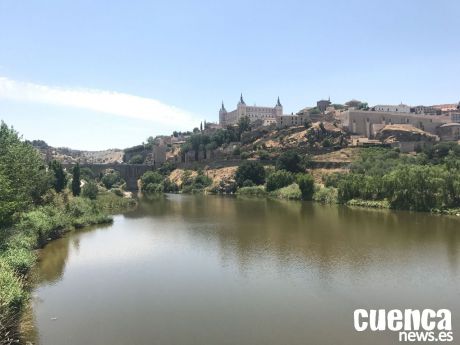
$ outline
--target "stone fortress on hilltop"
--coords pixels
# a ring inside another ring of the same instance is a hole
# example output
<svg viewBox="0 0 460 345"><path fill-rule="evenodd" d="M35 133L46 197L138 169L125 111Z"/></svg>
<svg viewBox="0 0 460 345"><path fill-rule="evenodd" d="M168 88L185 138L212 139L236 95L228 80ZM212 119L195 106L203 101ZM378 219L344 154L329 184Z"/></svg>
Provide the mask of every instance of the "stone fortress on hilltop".
<svg viewBox="0 0 460 345"><path fill-rule="evenodd" d="M260 121L262 125L266 126L274 124L278 126L285 126L302 125L305 119L303 115L283 115L283 107L278 96L275 107L259 106L247 106L241 93L240 99L235 110L227 112L223 102L220 110L219 111L219 124L221 127L225 127L229 125L235 125L243 117L248 117L251 123L256 121Z"/></svg>

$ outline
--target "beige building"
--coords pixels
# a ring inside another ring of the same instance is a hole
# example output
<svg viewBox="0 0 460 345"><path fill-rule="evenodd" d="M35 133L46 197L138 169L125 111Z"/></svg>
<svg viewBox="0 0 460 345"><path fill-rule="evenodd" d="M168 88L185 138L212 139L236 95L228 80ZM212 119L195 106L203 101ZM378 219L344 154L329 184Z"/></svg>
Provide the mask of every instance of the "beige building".
<svg viewBox="0 0 460 345"><path fill-rule="evenodd" d="M349 131L354 134L362 135L368 138L373 138L378 131L386 125L393 124L409 124L415 127L430 133L436 134L437 128L446 123L450 122L450 118L446 116L418 115L412 113L390 112L366 111L351 110L340 113L340 118L342 122L342 126Z"/></svg>
<svg viewBox="0 0 460 345"><path fill-rule="evenodd" d="M402 104L396 105L378 105L374 106L374 110L380 112L385 112L404 113L409 113L412 111L411 110L410 106L406 105L401 103Z"/></svg>
<svg viewBox="0 0 460 345"><path fill-rule="evenodd" d="M231 125L237 124L240 118L247 116L251 122L258 120L266 121L270 123L276 122L276 117L283 115L283 108L278 97L277 104L273 107L249 106L244 102L242 94L236 108L236 109L230 112L225 109L223 101L221 108L219 112L219 124L224 127Z"/></svg>
<svg viewBox="0 0 460 345"><path fill-rule="evenodd" d="M306 120L310 120L308 114L292 114L290 115L283 115L276 118L276 124L278 128L282 128L296 126L301 126L305 124Z"/></svg>

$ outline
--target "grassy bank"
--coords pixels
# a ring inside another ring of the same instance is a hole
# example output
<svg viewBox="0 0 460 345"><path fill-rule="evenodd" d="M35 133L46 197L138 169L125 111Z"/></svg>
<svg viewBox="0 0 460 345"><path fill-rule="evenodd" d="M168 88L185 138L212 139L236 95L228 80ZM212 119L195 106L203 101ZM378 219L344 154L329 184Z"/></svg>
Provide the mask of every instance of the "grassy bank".
<svg viewBox="0 0 460 345"><path fill-rule="evenodd" d="M11 344L18 340L17 328L21 311L29 299L28 286L29 282L27 276L29 271L36 261L35 250L43 246L48 242L61 236L66 232L90 225L113 222L110 214L133 205L134 200L119 197L109 191L98 196L96 200L80 197L74 197L68 193L55 194L53 200L45 205L36 207L19 215L16 222L4 231L0 246L0 344Z"/></svg>
<svg viewBox="0 0 460 345"><path fill-rule="evenodd" d="M39 153L14 130L2 122L0 126L0 345L17 343L18 339L17 331L21 312L28 299L28 272L36 261L35 250L41 247L51 240L59 237L67 231L89 225L111 222L110 214L130 206L136 201L122 197L125 184L117 172L109 171L98 177L94 176L91 171L83 170L77 165L70 171L66 171L58 161L53 161L46 165Z"/></svg>

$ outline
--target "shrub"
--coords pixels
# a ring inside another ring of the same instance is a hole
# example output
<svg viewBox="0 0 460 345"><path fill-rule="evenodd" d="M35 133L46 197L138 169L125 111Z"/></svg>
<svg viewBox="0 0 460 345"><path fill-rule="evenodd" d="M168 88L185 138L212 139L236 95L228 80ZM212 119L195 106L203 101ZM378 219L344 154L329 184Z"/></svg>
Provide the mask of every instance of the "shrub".
<svg viewBox="0 0 460 345"><path fill-rule="evenodd" d="M241 159L248 159L250 157L250 153L245 151L244 153L243 151L240 155Z"/></svg>
<svg viewBox="0 0 460 345"><path fill-rule="evenodd" d="M316 190L313 195L313 200L324 204L333 204L338 203L338 193L336 188L330 187L324 187Z"/></svg>
<svg viewBox="0 0 460 345"><path fill-rule="evenodd" d="M243 186L243 183L248 180L253 182L256 185L262 185L265 181L265 170L263 166L260 162L254 161L244 161L237 169L235 175L235 180L238 186Z"/></svg>
<svg viewBox="0 0 460 345"><path fill-rule="evenodd" d="M134 155L129 161L130 164L142 164L144 161L144 159L142 155L138 154Z"/></svg>
<svg viewBox="0 0 460 345"><path fill-rule="evenodd" d="M296 181L301 191L303 201L304 200L311 200L313 196L314 190L314 179L312 175L308 174L299 174L296 179Z"/></svg>
<svg viewBox="0 0 460 345"><path fill-rule="evenodd" d="M300 172L303 170L301 164L301 158L297 152L293 151L289 151L282 153L279 157L276 163L276 168L279 170L285 170L294 173Z"/></svg>
<svg viewBox="0 0 460 345"><path fill-rule="evenodd" d="M155 171L148 171L144 173L141 178L141 184L142 188L147 187L147 185L152 184L159 184L163 182L164 177L159 172Z"/></svg>
<svg viewBox="0 0 460 345"><path fill-rule="evenodd" d="M163 187L162 183L148 183L144 188L143 186L143 190L148 193L162 193L163 191Z"/></svg>
<svg viewBox="0 0 460 345"><path fill-rule="evenodd" d="M89 181L91 182L88 182L83 186L81 194L83 197L88 198L92 200L94 200L97 198L98 192L98 188L97 184L93 181Z"/></svg>
<svg viewBox="0 0 460 345"><path fill-rule="evenodd" d="M290 172L283 170L279 170L273 172L268 176L266 184L266 188L268 192L276 190L289 185L293 183L294 181L294 175Z"/></svg>
<svg viewBox="0 0 460 345"><path fill-rule="evenodd" d="M300 200L302 197L302 193L299 187L296 183L294 183L284 187L276 190L271 193L271 195L277 198L283 199L294 200Z"/></svg>
<svg viewBox="0 0 460 345"><path fill-rule="evenodd" d="M266 160L270 159L270 155L268 151L264 150L260 150L258 151L259 159L262 160Z"/></svg>
<svg viewBox="0 0 460 345"><path fill-rule="evenodd" d="M237 190L236 194L240 196L247 196L260 197L264 197L268 194L267 193L264 186L253 186L251 187L242 187Z"/></svg>
<svg viewBox="0 0 460 345"><path fill-rule="evenodd" d="M111 189L113 187L121 185L123 181L122 180L119 172L114 170L110 171L103 175L101 181L107 189Z"/></svg>
<svg viewBox="0 0 460 345"><path fill-rule="evenodd" d="M0 316L7 316L17 312L22 305L26 296L23 290L22 284L19 278L15 274L15 272L13 268L7 264L4 260L0 259Z"/></svg>
<svg viewBox="0 0 460 345"><path fill-rule="evenodd" d="M24 275L32 266L36 260L34 253L29 250L31 249L21 248L9 248L1 255L1 259L6 263L16 272L20 275Z"/></svg>

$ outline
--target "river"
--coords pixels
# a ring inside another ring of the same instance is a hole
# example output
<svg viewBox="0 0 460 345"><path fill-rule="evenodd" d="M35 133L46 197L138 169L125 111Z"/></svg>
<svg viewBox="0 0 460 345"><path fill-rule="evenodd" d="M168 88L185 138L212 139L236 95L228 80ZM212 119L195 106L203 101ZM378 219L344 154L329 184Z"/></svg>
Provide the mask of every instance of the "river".
<svg viewBox="0 0 460 345"><path fill-rule="evenodd" d="M33 291L32 315L34 330L25 335L33 344L50 345L145 345L149 344L192 345L236 344L240 345L343 344L398 344L398 335L394 332L355 332L353 325L353 311L357 308L373 309L450 308L453 318L454 343L460 340L460 219L421 213L399 212L319 205L314 203L212 196L167 195L149 200L141 198L138 209L115 217L113 224L71 233L47 245L40 253L41 258L36 270L37 284Z"/></svg>

